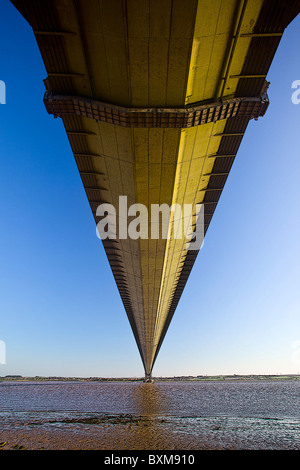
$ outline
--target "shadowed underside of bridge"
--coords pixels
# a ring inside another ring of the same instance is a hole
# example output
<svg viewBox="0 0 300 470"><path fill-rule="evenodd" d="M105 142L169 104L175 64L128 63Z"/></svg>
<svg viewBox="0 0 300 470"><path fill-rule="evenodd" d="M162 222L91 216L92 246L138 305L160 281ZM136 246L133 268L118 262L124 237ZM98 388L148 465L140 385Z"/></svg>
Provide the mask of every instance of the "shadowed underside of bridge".
<svg viewBox="0 0 300 470"><path fill-rule="evenodd" d="M127 196L128 204L141 203L150 208L150 204L205 204L205 233L208 228L250 119L264 115L268 106L266 76L284 30L300 10L299 0L80 0L13 0L12 2L32 27L47 71L45 102L48 112L62 119L96 224L96 209L100 203L111 203L118 209L120 195ZM106 239L103 244L143 361L146 375L151 374L154 363L196 258L199 251L186 249L186 239L152 239Z"/></svg>

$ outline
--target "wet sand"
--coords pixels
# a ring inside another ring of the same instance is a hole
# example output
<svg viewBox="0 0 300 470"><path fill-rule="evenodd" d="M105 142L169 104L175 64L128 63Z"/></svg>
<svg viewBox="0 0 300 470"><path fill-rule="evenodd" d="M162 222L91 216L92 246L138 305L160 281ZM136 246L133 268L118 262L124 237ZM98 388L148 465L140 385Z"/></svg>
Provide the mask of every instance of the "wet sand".
<svg viewBox="0 0 300 470"><path fill-rule="evenodd" d="M206 440L202 440L194 436L190 436L182 432L170 432L160 431L155 427L146 422L130 425L119 424L84 427L83 430L80 426L72 425L64 425L64 428L53 426L51 429L38 426L27 426L25 425L13 427L1 427L0 434L0 442L8 442L1 448L4 450L21 449L26 450L217 450L222 448L222 447Z"/></svg>

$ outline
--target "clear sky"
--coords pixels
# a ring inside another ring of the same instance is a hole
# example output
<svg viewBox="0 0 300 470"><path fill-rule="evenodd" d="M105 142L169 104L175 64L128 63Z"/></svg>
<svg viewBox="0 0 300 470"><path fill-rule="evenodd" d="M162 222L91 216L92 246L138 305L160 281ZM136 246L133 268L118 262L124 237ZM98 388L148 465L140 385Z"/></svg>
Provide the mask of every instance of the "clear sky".
<svg viewBox="0 0 300 470"><path fill-rule="evenodd" d="M6 364L0 364L0 374L85 376L143 376L143 368L132 333L100 240L96 237L95 225L62 122L48 115L43 104L45 69L31 29L8 0L1 0L1 58L0 79L6 83L6 105L0 105L0 148L1 162L0 181L1 203L0 286L0 339L6 345ZM300 40L300 16L286 30L268 76L271 83L269 93L271 104L266 116L250 123L201 250L167 334L153 370L153 376L220 374L300 373L300 223L299 218L300 180L300 105L292 104L292 83L300 78L299 44Z"/></svg>

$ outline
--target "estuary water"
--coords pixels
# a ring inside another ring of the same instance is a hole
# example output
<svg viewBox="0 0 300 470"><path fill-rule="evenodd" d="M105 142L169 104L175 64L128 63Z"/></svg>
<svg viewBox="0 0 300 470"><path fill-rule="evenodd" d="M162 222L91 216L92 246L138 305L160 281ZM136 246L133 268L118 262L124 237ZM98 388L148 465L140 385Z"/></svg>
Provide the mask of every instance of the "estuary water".
<svg viewBox="0 0 300 470"><path fill-rule="evenodd" d="M84 437L94 443L116 449L171 448L216 449L280 449L300 450L300 381L248 381L247 380L210 382L192 381L179 382L175 381L146 384L139 382L60 381L22 382L13 381L0 383L0 425L1 439L5 440L5 433L11 434L15 431L26 430L27 435L46 432L54 436L56 431L62 433L68 431L83 442Z"/></svg>

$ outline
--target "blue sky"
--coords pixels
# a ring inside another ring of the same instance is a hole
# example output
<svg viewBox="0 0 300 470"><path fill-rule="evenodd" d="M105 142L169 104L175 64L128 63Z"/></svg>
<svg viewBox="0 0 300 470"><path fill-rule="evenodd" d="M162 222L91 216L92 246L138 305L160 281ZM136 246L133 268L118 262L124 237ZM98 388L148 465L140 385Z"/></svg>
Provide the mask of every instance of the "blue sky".
<svg viewBox="0 0 300 470"><path fill-rule="evenodd" d="M6 344L6 364L0 364L0 374L87 376L142 376L143 368L129 324L100 241L95 235L95 225L62 123L47 114L43 104L45 70L31 28L7 0L1 4L1 58L0 79L6 83L6 105L0 105L0 182L1 204L0 285L0 339ZM217 374L300 373L300 225L299 221L300 175L299 143L300 125L300 106L292 103L292 83L300 78L299 45L300 39L300 16L286 30L268 76L271 83L269 93L271 104L265 117L250 123L207 235L152 372L156 376Z"/></svg>

